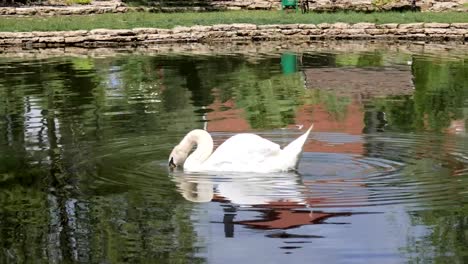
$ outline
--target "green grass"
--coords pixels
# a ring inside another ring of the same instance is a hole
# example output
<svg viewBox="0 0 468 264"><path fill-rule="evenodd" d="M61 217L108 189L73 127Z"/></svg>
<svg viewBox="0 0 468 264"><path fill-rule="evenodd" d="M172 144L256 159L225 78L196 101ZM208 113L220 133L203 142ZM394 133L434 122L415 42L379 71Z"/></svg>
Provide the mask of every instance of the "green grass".
<svg viewBox="0 0 468 264"><path fill-rule="evenodd" d="M369 22L381 24L384 23L400 23L433 22L447 23L456 22L468 22L468 17L466 13L456 12L442 12L436 13L422 12L406 12L368 13L370 14L352 12L324 13L311 13L307 14L293 13L285 13L281 11L231 11L229 12L189 13L160 13L132 12L121 14L105 14L86 16L31 17L0 17L0 31L56 31L103 28L114 29L127 29L141 27L171 28L178 25L185 26L222 24L235 23L272 24L306 23L310 24L344 22L348 23Z"/></svg>
<svg viewBox="0 0 468 264"><path fill-rule="evenodd" d="M66 3L71 4L69 5L74 4L86 5L91 3L91 0L66 0Z"/></svg>

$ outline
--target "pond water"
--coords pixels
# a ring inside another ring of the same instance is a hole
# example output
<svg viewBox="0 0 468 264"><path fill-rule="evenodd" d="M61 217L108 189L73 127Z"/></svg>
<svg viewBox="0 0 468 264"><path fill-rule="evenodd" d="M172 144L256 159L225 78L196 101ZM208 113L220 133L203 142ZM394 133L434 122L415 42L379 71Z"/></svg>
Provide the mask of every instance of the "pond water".
<svg viewBox="0 0 468 264"><path fill-rule="evenodd" d="M152 54L130 53L105 56L77 56L72 54L47 58L0 56L0 263L292 263L399 263L403 262L426 263L442 262L463 263L468 261L468 138L466 133L468 113L468 53L427 53L380 49L339 51L331 48L322 51L307 50L290 52L198 54L194 52ZM167 165L169 152L189 130L196 128L207 129L217 145L238 132L254 132L283 146L301 134L313 122L315 126L308 140L297 172L264 174L207 173L187 174L180 171L169 172Z"/></svg>

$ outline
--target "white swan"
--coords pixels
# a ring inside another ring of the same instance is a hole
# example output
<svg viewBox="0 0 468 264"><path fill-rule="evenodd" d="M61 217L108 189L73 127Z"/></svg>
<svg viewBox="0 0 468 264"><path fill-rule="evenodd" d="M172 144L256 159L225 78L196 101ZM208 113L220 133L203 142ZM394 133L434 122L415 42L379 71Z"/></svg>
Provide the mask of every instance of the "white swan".
<svg viewBox="0 0 468 264"><path fill-rule="evenodd" d="M196 129L188 133L177 146L175 146L169 157L169 166L172 168L183 165L185 171L191 172L212 171L253 172L258 172L263 173L294 170L297 168L298 162L304 145L313 126L313 124L304 134L289 144L283 149L277 144L254 134L245 133L236 135L228 139L213 152L213 141L209 133L204 130ZM195 151L189 155L194 145L197 145Z"/></svg>

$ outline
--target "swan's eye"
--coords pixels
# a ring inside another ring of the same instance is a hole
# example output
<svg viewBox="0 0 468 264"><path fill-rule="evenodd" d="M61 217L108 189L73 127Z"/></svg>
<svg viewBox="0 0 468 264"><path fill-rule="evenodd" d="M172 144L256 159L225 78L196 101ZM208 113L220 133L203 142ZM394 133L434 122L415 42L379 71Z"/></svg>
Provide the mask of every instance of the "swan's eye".
<svg viewBox="0 0 468 264"><path fill-rule="evenodd" d="M171 168L175 168L177 166L174 162L174 160L172 156L169 161L169 167Z"/></svg>

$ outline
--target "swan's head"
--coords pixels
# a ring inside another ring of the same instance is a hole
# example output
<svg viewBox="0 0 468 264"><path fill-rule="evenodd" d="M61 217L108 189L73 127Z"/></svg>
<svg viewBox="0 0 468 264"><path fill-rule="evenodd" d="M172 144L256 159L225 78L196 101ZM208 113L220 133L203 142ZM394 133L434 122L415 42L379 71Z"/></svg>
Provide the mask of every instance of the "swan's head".
<svg viewBox="0 0 468 264"><path fill-rule="evenodd" d="M180 145L177 145L172 151L169 157L168 162L169 167L173 169L174 168L182 166L187 158L188 154L188 153L185 148L180 147Z"/></svg>

